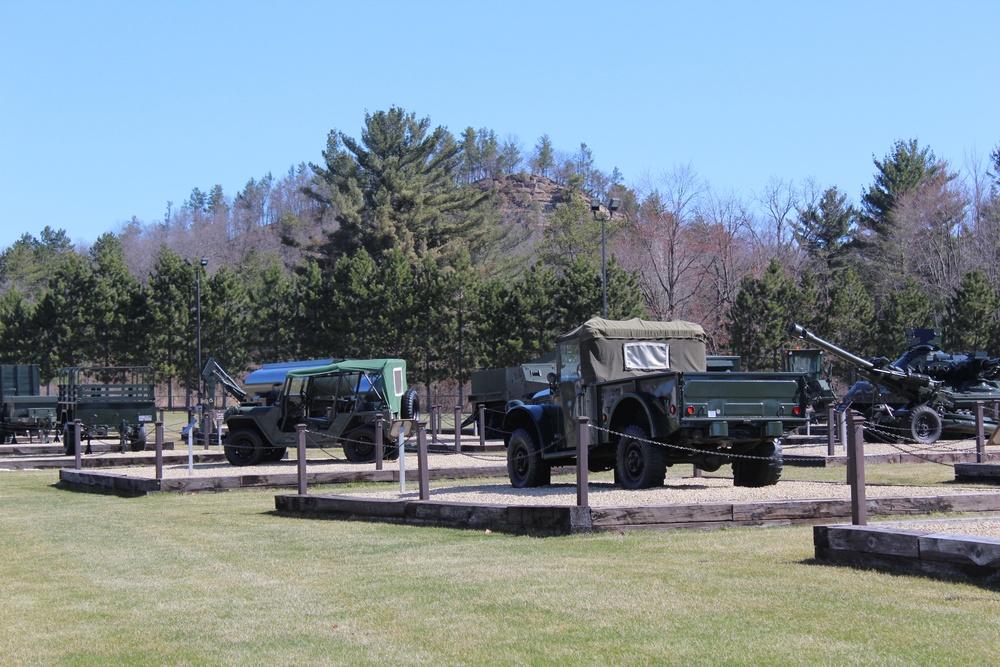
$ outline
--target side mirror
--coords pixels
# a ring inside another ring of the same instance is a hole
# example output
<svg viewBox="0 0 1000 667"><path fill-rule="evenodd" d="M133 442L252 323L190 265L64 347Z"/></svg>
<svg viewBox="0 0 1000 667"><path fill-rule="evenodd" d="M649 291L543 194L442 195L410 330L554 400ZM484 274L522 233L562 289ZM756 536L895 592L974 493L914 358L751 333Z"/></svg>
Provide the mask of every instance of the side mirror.
<svg viewBox="0 0 1000 667"><path fill-rule="evenodd" d="M556 390L558 385L558 377L555 373L551 372L547 374L547 380L552 390Z"/></svg>

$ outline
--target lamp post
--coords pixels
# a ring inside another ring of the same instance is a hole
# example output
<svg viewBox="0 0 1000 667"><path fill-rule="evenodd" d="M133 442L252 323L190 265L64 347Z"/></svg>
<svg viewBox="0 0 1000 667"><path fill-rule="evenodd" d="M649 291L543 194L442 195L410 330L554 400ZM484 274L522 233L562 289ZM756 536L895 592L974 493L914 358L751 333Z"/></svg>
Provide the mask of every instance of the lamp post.
<svg viewBox="0 0 1000 667"><path fill-rule="evenodd" d="M619 208L620 203L620 199L616 198L609 198L606 208L608 209L608 217L600 216L601 228L602 258L602 317L607 320L608 314L607 300L606 245L606 234L605 223L613 217L613 213ZM591 203L591 209L596 220L601 206L600 200L594 199Z"/></svg>
<svg viewBox="0 0 1000 667"><path fill-rule="evenodd" d="M202 352L201 329L200 287L200 280L202 272L209 262L203 257L198 264L194 266L196 274L196 326L197 348L197 367L196 371L197 383L197 396L199 406L202 402L203 398L203 387L201 374L202 370ZM192 265L191 261L185 258L185 263Z"/></svg>

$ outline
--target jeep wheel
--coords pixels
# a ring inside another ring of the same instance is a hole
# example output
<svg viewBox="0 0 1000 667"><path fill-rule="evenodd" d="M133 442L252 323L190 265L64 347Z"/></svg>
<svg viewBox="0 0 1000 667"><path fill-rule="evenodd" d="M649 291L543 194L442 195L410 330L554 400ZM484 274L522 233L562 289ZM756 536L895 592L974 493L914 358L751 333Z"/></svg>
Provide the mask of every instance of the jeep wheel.
<svg viewBox="0 0 1000 667"><path fill-rule="evenodd" d="M775 485L779 481L783 465L782 448L778 441L760 443L746 454L748 455L763 458L747 459L734 459L732 464L734 479L734 486L741 487L761 487Z"/></svg>
<svg viewBox="0 0 1000 667"><path fill-rule="evenodd" d="M375 434L374 427L364 426L356 429L347 434L342 440L344 452L349 461L356 463L361 463L374 462L375 458Z"/></svg>
<svg viewBox="0 0 1000 667"><path fill-rule="evenodd" d="M642 427L631 425L624 430L617 449L616 468L616 478L623 488L630 489L648 488L663 485L666 472L666 454L663 446L647 440L648 434Z"/></svg>
<svg viewBox="0 0 1000 667"><path fill-rule="evenodd" d="M419 420L421 415L418 394L415 389L409 389L401 398L400 419L408 419Z"/></svg>
<svg viewBox="0 0 1000 667"><path fill-rule="evenodd" d="M285 456L287 449L286 447L275 447L266 449L263 459L266 462L274 462L281 461Z"/></svg>
<svg viewBox="0 0 1000 667"><path fill-rule="evenodd" d="M940 417L933 409L924 404L915 408L910 412L909 425L906 431L906 437L920 444L932 444L940 438L942 431L942 425Z"/></svg>
<svg viewBox="0 0 1000 667"><path fill-rule="evenodd" d="M508 475L512 486L516 488L536 487L549 484L551 480L551 469L548 463L542 459L540 449L532 434L520 427L514 431L510 439L507 454Z"/></svg>
<svg viewBox="0 0 1000 667"><path fill-rule="evenodd" d="M265 454L261 439L256 431L244 428L231 431L228 436L224 449L226 460L234 466L251 466L260 463Z"/></svg>

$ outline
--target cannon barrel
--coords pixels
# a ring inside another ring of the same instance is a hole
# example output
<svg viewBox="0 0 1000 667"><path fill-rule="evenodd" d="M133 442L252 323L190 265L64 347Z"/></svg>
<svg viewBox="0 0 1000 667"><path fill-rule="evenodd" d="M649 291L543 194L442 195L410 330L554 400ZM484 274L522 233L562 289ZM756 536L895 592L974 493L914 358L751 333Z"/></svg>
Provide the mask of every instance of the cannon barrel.
<svg viewBox="0 0 1000 667"><path fill-rule="evenodd" d="M915 401L925 401L936 394L942 383L924 374L910 372L890 365L886 367L877 366L871 362L844 350L817 336L798 324L793 324L789 327L788 334L808 341L842 359L856 365L860 373L874 383L888 388Z"/></svg>
<svg viewBox="0 0 1000 667"><path fill-rule="evenodd" d="M853 364L866 371L871 371L875 369L874 364L869 361L855 355L817 336L805 328L798 324L793 324L789 327L788 334L791 336L803 339L840 358Z"/></svg>

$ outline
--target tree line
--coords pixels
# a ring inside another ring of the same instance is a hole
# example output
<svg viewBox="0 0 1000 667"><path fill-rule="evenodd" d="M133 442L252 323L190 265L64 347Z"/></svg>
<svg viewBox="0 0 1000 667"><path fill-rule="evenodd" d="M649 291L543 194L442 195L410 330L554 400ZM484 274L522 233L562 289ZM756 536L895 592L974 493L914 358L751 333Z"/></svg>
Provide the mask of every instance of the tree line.
<svg viewBox="0 0 1000 667"><path fill-rule="evenodd" d="M601 229L606 242L609 316L692 320L706 327L712 351L741 354L751 369L773 369L793 319L861 356L898 354L907 326L942 326L950 346L999 354L1000 148L991 154L988 168L973 166L963 178L916 140L898 141L882 160L874 159L875 178L856 206L837 187L799 186L775 178L751 200L713 190L689 165L626 186L617 170L601 172L585 143L574 153L557 152L546 135L528 152L512 136L500 141L492 130L469 128L459 137L400 107L367 114L360 137L332 130L320 164L295 166L284 176L253 179L232 199L219 188L196 189L179 208L169 202L163 221L131 221L85 248L74 248L64 232L47 225L37 238L27 233L0 255L0 359L5 363L40 363L44 380L63 366L151 364L161 380L197 386L196 319L200 308L202 349L235 375L268 361L336 357L402 357L409 362L411 381L427 385L468 375L471 369L523 363L550 350L555 336L602 312ZM614 214L605 205L612 197L621 202Z"/></svg>

